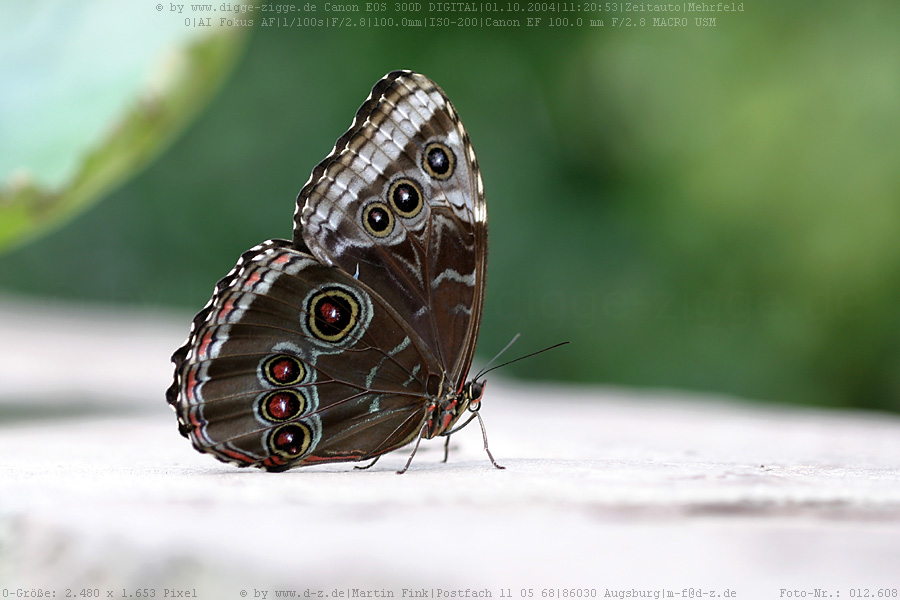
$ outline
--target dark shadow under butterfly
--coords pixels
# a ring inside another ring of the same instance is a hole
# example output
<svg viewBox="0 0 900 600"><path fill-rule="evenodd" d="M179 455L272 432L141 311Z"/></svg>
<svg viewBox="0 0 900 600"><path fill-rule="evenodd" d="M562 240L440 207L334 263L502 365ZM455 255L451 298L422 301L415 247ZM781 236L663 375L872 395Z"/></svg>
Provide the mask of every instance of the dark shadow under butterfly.
<svg viewBox="0 0 900 600"><path fill-rule="evenodd" d="M394 71L380 80L332 151L314 170L297 198L293 240L269 240L244 253L233 270L218 283L210 301L194 319L188 341L174 353L175 377L166 397L177 413L181 433L200 451L230 463L276 471L312 464L373 459L409 443L452 433L467 409L477 417L484 385L467 380L482 318L487 262L487 215L482 180L470 139L449 99L431 79L409 71Z"/></svg>

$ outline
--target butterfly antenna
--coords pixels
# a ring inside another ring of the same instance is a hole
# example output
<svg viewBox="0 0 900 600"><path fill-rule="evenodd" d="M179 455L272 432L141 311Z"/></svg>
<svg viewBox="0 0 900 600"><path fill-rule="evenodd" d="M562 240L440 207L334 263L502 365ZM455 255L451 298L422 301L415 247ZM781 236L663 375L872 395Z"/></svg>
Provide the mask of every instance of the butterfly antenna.
<svg viewBox="0 0 900 600"><path fill-rule="evenodd" d="M506 345L506 346L497 353L482 369L473 379L474 382L481 377L491 365L516 342L521 335L521 333L516 333L513 337Z"/></svg>
<svg viewBox="0 0 900 600"><path fill-rule="evenodd" d="M530 357L532 357L542 353L570 343L569 341L565 341L523 356L514 359L493 367L489 368L490 362L472 380L475 381L487 374L489 372ZM512 343L514 341L518 338L518 334L504 349L504 352Z"/></svg>

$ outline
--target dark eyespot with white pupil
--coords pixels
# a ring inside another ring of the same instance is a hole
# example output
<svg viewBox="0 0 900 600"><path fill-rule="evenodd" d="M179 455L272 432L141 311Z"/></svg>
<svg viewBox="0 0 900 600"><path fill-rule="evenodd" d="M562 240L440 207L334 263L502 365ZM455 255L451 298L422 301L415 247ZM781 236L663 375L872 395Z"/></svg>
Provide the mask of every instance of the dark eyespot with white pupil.
<svg viewBox="0 0 900 600"><path fill-rule="evenodd" d="M388 198L391 205L400 216L404 218L412 218L419 214L423 205L423 200L420 186L415 181L405 178L401 178L392 183L388 192Z"/></svg>
<svg viewBox="0 0 900 600"><path fill-rule="evenodd" d="M380 202L376 202L369 205L364 209L362 217L364 227L370 234L376 237L385 237L390 234L393 229L393 216L388 206Z"/></svg>
<svg viewBox="0 0 900 600"><path fill-rule="evenodd" d="M432 178L442 181L449 179L453 174L455 169L456 157L452 150L446 145L440 142L432 142L425 147L423 159L423 168Z"/></svg>

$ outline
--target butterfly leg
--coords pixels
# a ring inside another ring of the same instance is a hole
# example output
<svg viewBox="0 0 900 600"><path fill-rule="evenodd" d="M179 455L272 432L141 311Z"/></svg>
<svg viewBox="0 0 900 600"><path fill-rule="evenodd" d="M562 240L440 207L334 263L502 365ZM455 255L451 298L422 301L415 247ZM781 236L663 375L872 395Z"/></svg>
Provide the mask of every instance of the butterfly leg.
<svg viewBox="0 0 900 600"><path fill-rule="evenodd" d="M449 450L450 433L446 434L445 433L446 437L444 448L444 456L442 462L444 463L448 462Z"/></svg>
<svg viewBox="0 0 900 600"><path fill-rule="evenodd" d="M354 469L359 470L365 470L375 465L381 457L381 455L378 455L373 461L368 464L364 466L354 466Z"/></svg>
<svg viewBox="0 0 900 600"><path fill-rule="evenodd" d="M506 468L498 464L492 455L489 449L488 445L488 441L484 424L479 412L474 413L477 417L482 431L484 443L484 449L493 465L499 469L504 469Z"/></svg>
<svg viewBox="0 0 900 600"><path fill-rule="evenodd" d="M477 417L482 431L484 443L484 449L492 463L497 469L505 469L505 467L499 465L493 457L489 449L485 426L479 412L474 412L466 421L441 435L448 436L445 445L445 451L444 462L446 462L448 457L449 439L450 435L462 429L474 419Z"/></svg>
<svg viewBox="0 0 900 600"><path fill-rule="evenodd" d="M413 449L404 467L400 470L395 473L399 474L404 474L408 469L417 451L422 438L423 438L427 427L427 421L423 426L417 438Z"/></svg>

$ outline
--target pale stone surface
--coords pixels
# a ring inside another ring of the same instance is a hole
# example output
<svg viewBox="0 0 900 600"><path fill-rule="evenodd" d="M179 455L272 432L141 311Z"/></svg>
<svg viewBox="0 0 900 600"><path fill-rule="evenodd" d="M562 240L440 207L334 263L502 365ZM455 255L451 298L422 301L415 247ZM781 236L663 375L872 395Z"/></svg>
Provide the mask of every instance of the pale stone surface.
<svg viewBox="0 0 900 600"><path fill-rule="evenodd" d="M615 593L671 593L678 599L687 587L745 598L786 598L781 589L851 598L855 590L900 589L900 419L889 415L763 407L687 394L513 383L492 378L482 410L494 454L507 470L492 469L483 452L477 424L454 437L449 462L441 465L442 441L425 442L407 475L393 473L407 459L406 449L387 456L369 471L354 471L351 465L323 466L276 474L234 468L197 453L180 436L162 394L170 378L169 354L184 339L190 319L27 306L6 300L0 308L0 591L40 587L65 598L66 589L97 588L118 598L147 587L163 598L165 588L195 590L199 598L275 597L275 591L391 590L400 598L403 588L447 591L473 589L520 598L531 588L536 599L576 588L595 590L598 598Z"/></svg>

